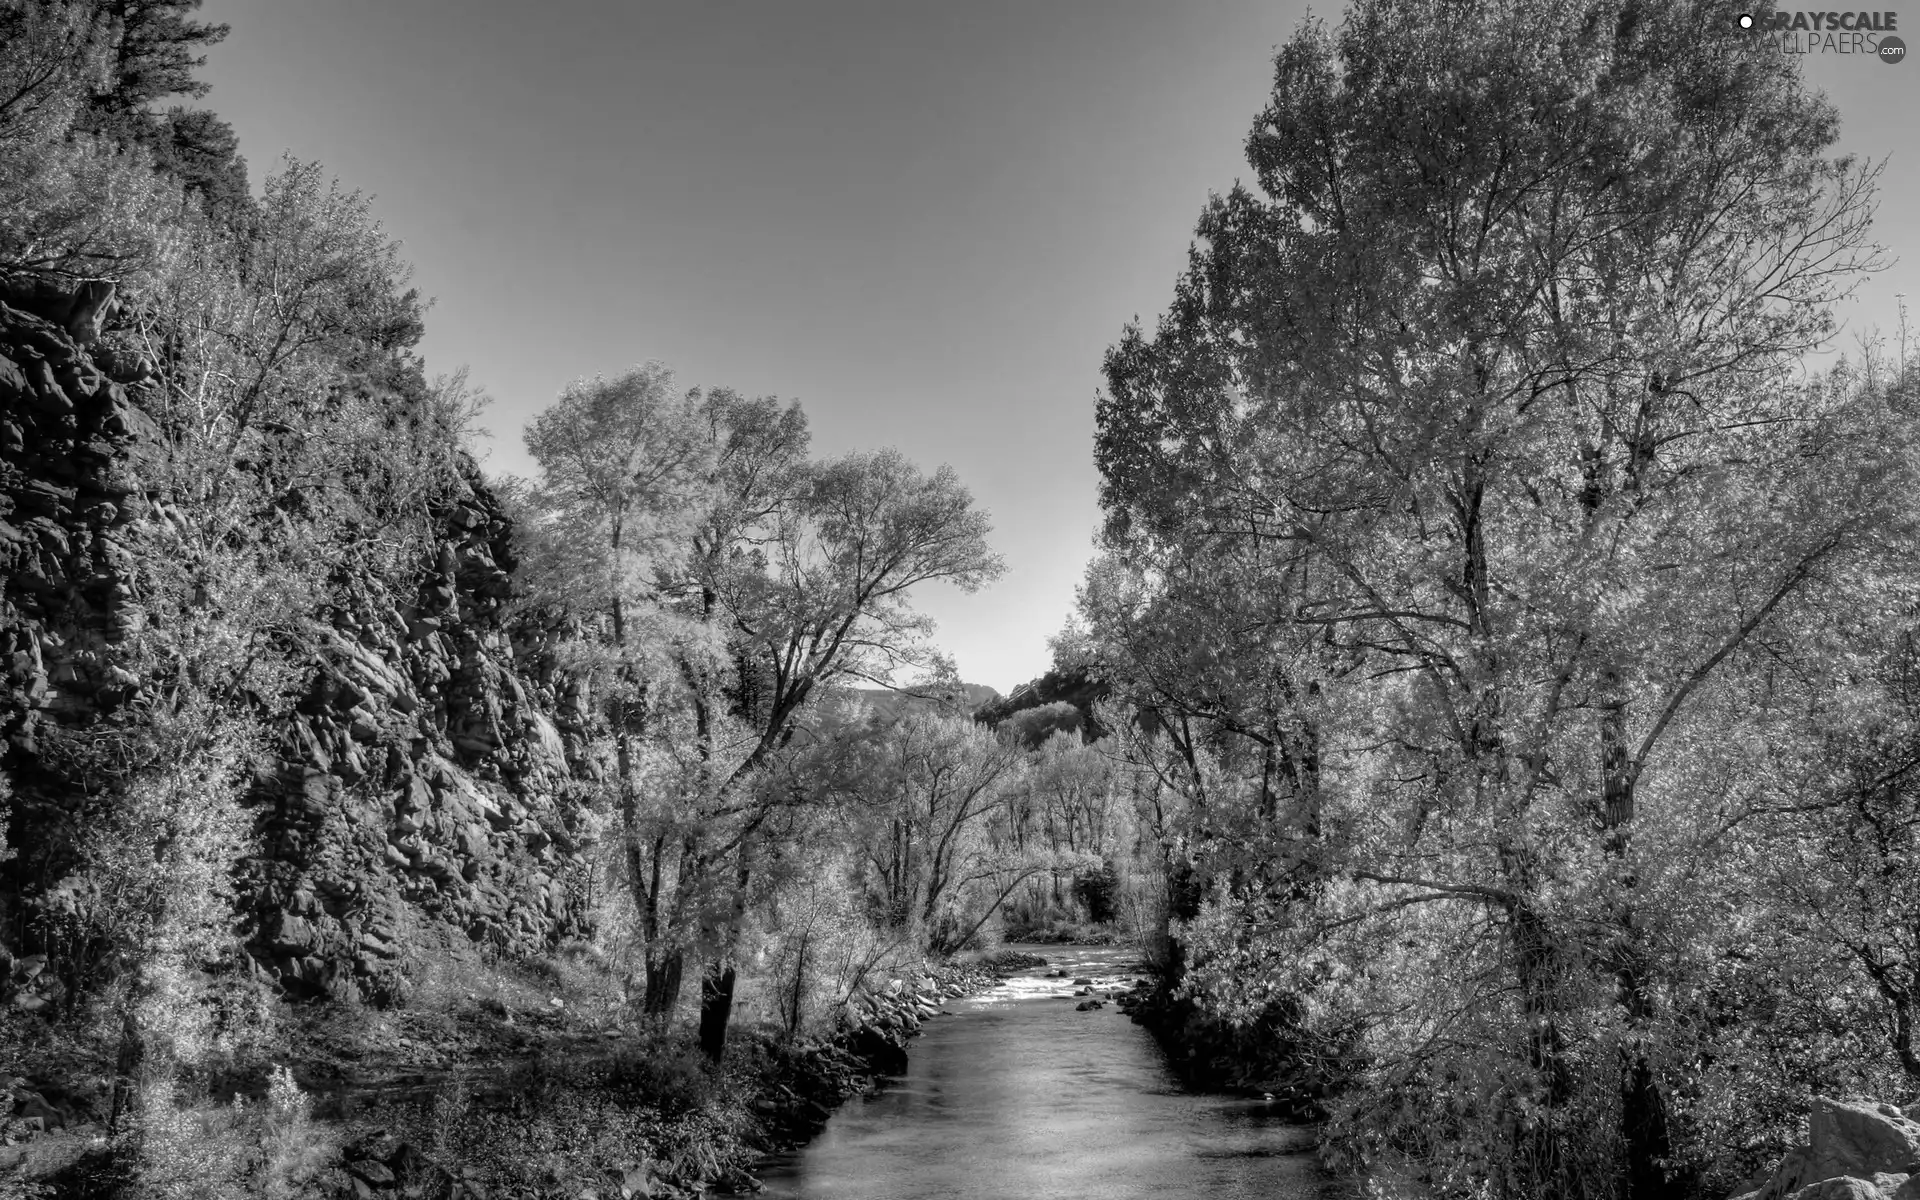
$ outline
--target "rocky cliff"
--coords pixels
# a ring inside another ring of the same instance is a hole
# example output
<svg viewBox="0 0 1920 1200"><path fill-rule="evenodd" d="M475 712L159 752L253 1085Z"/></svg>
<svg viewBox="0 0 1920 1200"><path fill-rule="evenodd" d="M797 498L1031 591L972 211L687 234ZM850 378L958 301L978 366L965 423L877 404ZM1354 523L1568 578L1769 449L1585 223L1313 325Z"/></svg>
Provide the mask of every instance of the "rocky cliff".
<svg viewBox="0 0 1920 1200"><path fill-rule="evenodd" d="M326 616L322 648L305 664L307 685L295 711L276 720L272 753L258 765L248 805L255 819L256 851L239 868L253 958L295 994L392 999L405 990L408 957L435 946L477 944L510 954L534 952L586 931L589 882L583 852L592 835L579 799L594 770L585 757L586 695L542 653L543 639L504 618L513 591L510 523L469 462L461 480L434 501L435 547L417 580L358 580L353 601ZM114 650L140 619L136 555L142 537L168 515L169 498L143 484L142 463L158 452L153 367L115 339L112 289L85 285L76 291L0 283L0 738L0 775L14 790L8 840L20 853L0 868L0 952L29 957L40 947L36 901L69 864L80 821L79 783L43 751L46 730L96 725L137 699L138 681L116 664ZM55 984L43 979L13 999L31 1009Z"/></svg>

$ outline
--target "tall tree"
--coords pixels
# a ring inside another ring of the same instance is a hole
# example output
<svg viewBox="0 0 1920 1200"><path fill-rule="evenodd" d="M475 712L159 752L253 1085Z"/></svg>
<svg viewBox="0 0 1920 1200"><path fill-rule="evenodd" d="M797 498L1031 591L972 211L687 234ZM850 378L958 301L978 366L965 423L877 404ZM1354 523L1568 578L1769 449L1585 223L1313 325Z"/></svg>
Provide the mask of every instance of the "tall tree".
<svg viewBox="0 0 1920 1200"><path fill-rule="evenodd" d="M1322 931L1417 922L1421 936L1375 958L1370 978L1400 1015L1374 1021L1373 1113L1341 1125L1376 1150L1423 1137L1410 1123L1387 1132L1393 1097L1459 1114L1425 1146L1438 1179L1507 1195L1670 1195L1683 1186L1657 1036L1668 982L1657 858L1696 806L1678 769L1708 721L1738 720L1713 685L1800 620L1809 599L1911 537L1909 424L1871 397L1796 382L1797 360L1831 332L1828 306L1867 263L1872 172L1830 155L1835 117L1781 56L1758 54L1716 4L1514 2L1462 9L1415 0L1360 0L1337 36L1311 23L1278 55L1274 92L1248 143L1262 195L1240 188L1210 204L1172 309L1152 338L1132 329L1110 355L1098 446L1110 540L1157 604L1178 597L1177 562L1226 543L1288 564L1265 625L1318 636L1356 663L1329 701L1344 715L1339 754L1317 753L1323 802L1355 831ZM1200 695L1205 672L1187 668L1179 690Z"/></svg>
<svg viewBox="0 0 1920 1200"><path fill-rule="evenodd" d="M658 1015L672 1009L686 951L701 946L712 964L702 979L702 1042L715 1058L722 1052L737 971L732 960L755 868L757 840L780 793L757 786L763 771L787 744L805 707L827 684L846 677L883 678L928 659L927 621L906 603L913 586L941 580L971 591L1003 569L986 544L987 522L950 468L924 474L892 450L811 463L800 410L721 391L674 397L663 369L649 367L640 387L592 385L564 396L529 432L529 449L542 467L554 522L574 530L576 513L594 533L558 594L608 612L621 661L651 655L642 710L633 667L616 729L644 720L666 769L650 776L673 797L642 822L640 760L627 740L618 766L629 825L629 876L660 954L649 958L648 1007ZM630 513L642 512L652 532L644 555L629 543ZM635 638L631 613L655 614L646 640Z"/></svg>
<svg viewBox="0 0 1920 1200"><path fill-rule="evenodd" d="M668 855L677 844L675 803L645 803L642 741L657 729L652 710L670 708L677 664L689 656L678 648L699 634L669 613L655 583L706 505L713 453L694 404L674 390L672 374L660 363L648 363L615 377L575 381L528 427L525 444L543 472L522 537L535 602L563 607L589 622L590 646L605 648L597 663L608 684L602 689L615 750L615 804L621 820L626 872L635 901L646 966L645 1010L658 1018L670 1012L680 988L681 957ZM673 772L655 773L655 788L679 786Z"/></svg>

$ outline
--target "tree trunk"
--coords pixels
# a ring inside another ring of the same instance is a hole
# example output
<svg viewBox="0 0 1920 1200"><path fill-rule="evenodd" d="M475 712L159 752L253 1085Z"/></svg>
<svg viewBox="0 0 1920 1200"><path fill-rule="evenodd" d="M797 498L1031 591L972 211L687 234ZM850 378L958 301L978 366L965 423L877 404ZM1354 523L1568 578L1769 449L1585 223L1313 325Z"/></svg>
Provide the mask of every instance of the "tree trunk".
<svg viewBox="0 0 1920 1200"><path fill-rule="evenodd" d="M1626 1200L1668 1200L1682 1194L1681 1182L1671 1179L1663 1163L1671 1154L1671 1134L1665 1099L1641 1041L1655 1014L1649 986L1646 951L1635 915L1636 876L1628 860L1635 814L1635 768L1628 754L1625 704L1616 672L1604 671L1601 682L1609 697L1600 710L1599 728L1602 774L1600 817L1605 856L1614 874L1612 965L1618 1001L1625 1011L1630 1041L1621 1049L1621 1122L1619 1131L1624 1157Z"/></svg>
<svg viewBox="0 0 1920 1200"><path fill-rule="evenodd" d="M1531 1175L1533 1194L1555 1197L1581 1196L1579 1177L1568 1172L1578 1169L1563 1151L1565 1132L1553 1117L1566 1109L1575 1085L1566 1056L1565 1034L1558 1019L1562 1005L1561 960L1545 922L1531 908L1522 905L1509 912L1522 1005L1527 1018L1528 1063L1543 1089L1547 1119L1516 1123L1514 1135L1516 1156Z"/></svg>
<svg viewBox="0 0 1920 1200"><path fill-rule="evenodd" d="M108 1133L119 1133L122 1118L132 1107L131 1093L144 1058L144 1046L133 1008L130 1003L123 1014L122 1031L111 1094Z"/></svg>
<svg viewBox="0 0 1920 1200"><path fill-rule="evenodd" d="M737 970L729 964L723 968L716 965L703 975L699 1032L699 1042L702 1051L710 1061L717 1064L722 1059L733 1002Z"/></svg>
<svg viewBox="0 0 1920 1200"><path fill-rule="evenodd" d="M740 857L735 880L735 889L730 919L722 931L720 952L713 963L703 975L699 1035L700 1047L709 1060L717 1064L722 1058L732 1010L737 973L733 963L747 906L748 891L753 873L753 842L744 840L737 851Z"/></svg>
<svg viewBox="0 0 1920 1200"><path fill-rule="evenodd" d="M1920 1051L1915 1047L1914 1012L1915 1006L1911 995L1904 993L1892 1000L1894 1020L1893 1045L1903 1069L1909 1078L1920 1081Z"/></svg>
<svg viewBox="0 0 1920 1200"><path fill-rule="evenodd" d="M1625 1143L1627 1162L1626 1194L1629 1200L1665 1200L1682 1196L1685 1190L1668 1175L1661 1161L1672 1152L1667 1108L1664 1097L1644 1051L1637 1046L1623 1051L1622 1112L1622 1133Z"/></svg>
<svg viewBox="0 0 1920 1200"><path fill-rule="evenodd" d="M805 982L806 959L811 929L803 932L797 949L793 987L791 992L787 1031L789 1038L797 1036L801 1024Z"/></svg>
<svg viewBox="0 0 1920 1200"><path fill-rule="evenodd" d="M657 952L649 950L646 959L646 988L643 1005L645 1015L662 1023L670 1019L677 1005L683 981L684 957L679 950Z"/></svg>

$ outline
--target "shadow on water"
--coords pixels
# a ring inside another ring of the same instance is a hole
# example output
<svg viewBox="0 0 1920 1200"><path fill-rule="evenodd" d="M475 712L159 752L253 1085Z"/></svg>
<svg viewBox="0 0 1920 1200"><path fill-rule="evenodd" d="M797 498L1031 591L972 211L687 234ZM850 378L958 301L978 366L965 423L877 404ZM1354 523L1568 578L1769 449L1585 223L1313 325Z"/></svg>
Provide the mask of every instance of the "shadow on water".
<svg viewBox="0 0 1920 1200"><path fill-rule="evenodd" d="M1047 956L1049 966L1021 973L983 997L947 1004L954 1016L933 1020L912 1047L908 1073L877 1094L842 1109L808 1147L769 1160L759 1173L769 1196L810 1200L1004 1200L1128 1200L1147 1197L1290 1200L1332 1193L1312 1154L1313 1131L1245 1098L1182 1091L1152 1037L1112 1007L1076 1012L1073 978L1092 978L1096 997L1132 978L1133 953L1125 948L1017 947Z"/></svg>

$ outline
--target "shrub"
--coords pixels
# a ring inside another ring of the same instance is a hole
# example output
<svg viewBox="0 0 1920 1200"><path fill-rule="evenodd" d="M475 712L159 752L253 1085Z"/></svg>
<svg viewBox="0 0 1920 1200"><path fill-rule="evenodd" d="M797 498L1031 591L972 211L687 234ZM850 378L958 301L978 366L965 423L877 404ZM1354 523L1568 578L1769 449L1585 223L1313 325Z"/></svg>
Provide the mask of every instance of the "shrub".
<svg viewBox="0 0 1920 1200"><path fill-rule="evenodd" d="M1075 878L1073 886L1074 894L1086 907L1089 920L1096 924L1110 923L1117 914L1120 885L1119 877L1111 863L1102 863L1099 868L1081 873Z"/></svg>
<svg viewBox="0 0 1920 1200"><path fill-rule="evenodd" d="M706 1107L714 1100L715 1091L714 1080L707 1061L692 1044L672 1039L660 1038L643 1041L617 1055L612 1069L610 1082L617 1088L635 1093L637 1098L656 1107L666 1116L673 1117Z"/></svg>

